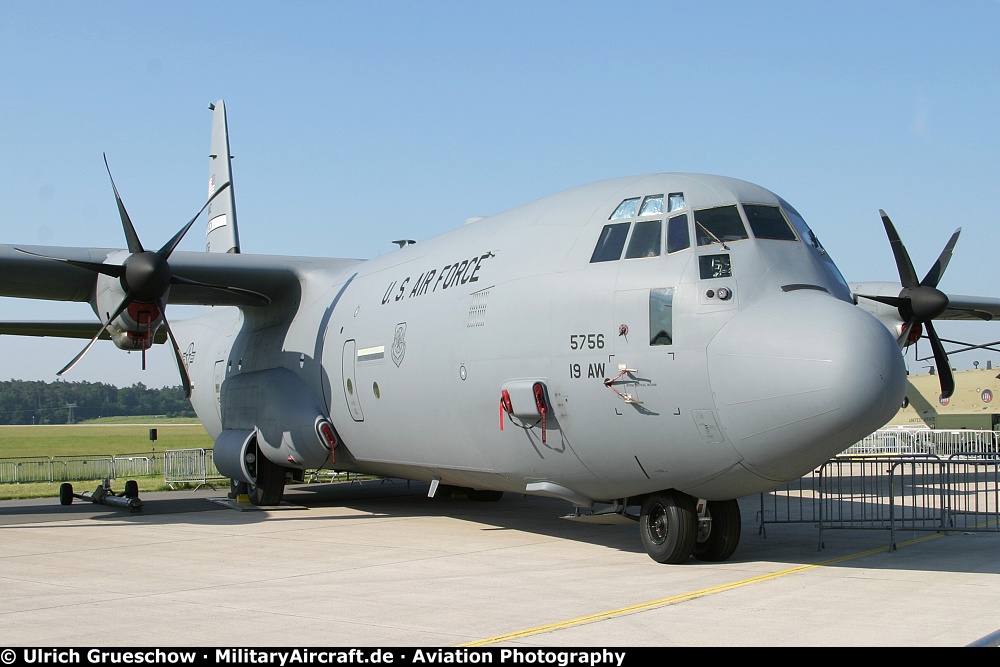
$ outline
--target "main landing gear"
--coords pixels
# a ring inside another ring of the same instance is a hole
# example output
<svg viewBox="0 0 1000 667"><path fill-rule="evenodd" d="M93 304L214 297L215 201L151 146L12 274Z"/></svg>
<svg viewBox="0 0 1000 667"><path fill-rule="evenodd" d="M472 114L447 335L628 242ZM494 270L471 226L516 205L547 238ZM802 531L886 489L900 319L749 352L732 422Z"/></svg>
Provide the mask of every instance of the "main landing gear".
<svg viewBox="0 0 1000 667"><path fill-rule="evenodd" d="M241 495L246 495L250 503L256 506L271 506L280 504L283 496L286 478L286 469L271 461L260 452L255 441L244 455L245 470L254 481L248 482L231 480L230 498L238 501Z"/></svg>
<svg viewBox="0 0 1000 667"><path fill-rule="evenodd" d="M739 506L736 500L696 502L692 496L675 490L666 490L647 495L643 501L639 520L640 534L644 548L649 556L659 563L678 564L685 562L693 555L700 560L716 562L727 560L737 548L741 532L741 519Z"/></svg>

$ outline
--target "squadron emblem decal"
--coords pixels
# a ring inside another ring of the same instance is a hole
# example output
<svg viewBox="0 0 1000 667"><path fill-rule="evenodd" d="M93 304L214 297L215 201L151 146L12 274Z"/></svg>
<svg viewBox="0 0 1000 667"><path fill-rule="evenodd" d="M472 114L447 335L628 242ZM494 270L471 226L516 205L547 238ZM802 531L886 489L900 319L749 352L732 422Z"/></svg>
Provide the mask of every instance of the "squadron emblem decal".
<svg viewBox="0 0 1000 667"><path fill-rule="evenodd" d="M405 352L405 341L404 339L406 327L406 323L405 322L397 324L395 331L394 338L391 350L391 355L395 364L399 367L403 359Z"/></svg>

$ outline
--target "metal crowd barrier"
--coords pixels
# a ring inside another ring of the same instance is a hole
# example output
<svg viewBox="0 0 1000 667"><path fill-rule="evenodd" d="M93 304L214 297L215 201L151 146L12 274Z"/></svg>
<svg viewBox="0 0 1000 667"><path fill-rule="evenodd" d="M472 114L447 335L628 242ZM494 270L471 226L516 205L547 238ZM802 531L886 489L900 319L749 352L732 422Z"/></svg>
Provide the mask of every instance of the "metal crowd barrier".
<svg viewBox="0 0 1000 667"><path fill-rule="evenodd" d="M211 450L201 449L185 449L181 450L165 450L164 455L164 481L173 489L175 484L196 484L196 490L202 486L215 487L208 482L210 467L215 472L214 476L218 477L218 472L215 468Z"/></svg>
<svg viewBox="0 0 1000 667"><path fill-rule="evenodd" d="M933 531L1000 532L1000 454L956 453L946 460L930 454L895 456L841 456L827 462L811 473L795 481L760 495L759 533L766 535L767 524L812 523L818 527L818 549L824 548L824 531L835 529L888 530L890 547L895 549L897 531Z"/></svg>
<svg viewBox="0 0 1000 667"><path fill-rule="evenodd" d="M139 453L117 455L113 458L114 470L114 477L118 478L139 477L158 475L163 473L163 455L157 456L151 452Z"/></svg>
<svg viewBox="0 0 1000 667"><path fill-rule="evenodd" d="M112 456L57 456L52 458L52 481L94 480L114 477L114 462Z"/></svg>
<svg viewBox="0 0 1000 667"><path fill-rule="evenodd" d="M890 547L896 549L896 530L918 531L1000 532L1000 458L996 455L987 457L958 453L945 460L901 460L893 463L889 472L890 484Z"/></svg>
<svg viewBox="0 0 1000 667"><path fill-rule="evenodd" d="M20 458L0 459L0 483L13 483L46 482L52 481L52 462L50 457L28 457Z"/></svg>
<svg viewBox="0 0 1000 667"><path fill-rule="evenodd" d="M900 455L929 454L944 458L956 453L970 453L989 454L997 452L1000 447L1000 432L980 430L935 430L924 428L888 428L876 431L846 450L842 455L850 456L873 455Z"/></svg>

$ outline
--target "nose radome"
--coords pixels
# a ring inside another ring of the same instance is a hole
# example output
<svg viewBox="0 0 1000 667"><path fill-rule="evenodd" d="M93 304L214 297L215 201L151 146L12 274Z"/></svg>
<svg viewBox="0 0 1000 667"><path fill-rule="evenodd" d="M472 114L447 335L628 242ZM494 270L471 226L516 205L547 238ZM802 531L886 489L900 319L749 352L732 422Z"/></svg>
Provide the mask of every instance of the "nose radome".
<svg viewBox="0 0 1000 667"><path fill-rule="evenodd" d="M797 478L885 424L898 410L905 392L905 369L899 348L886 328L862 309L821 292L802 290L777 295L752 306L729 321L708 346L709 375L721 424L746 467L767 478L782 481Z"/></svg>

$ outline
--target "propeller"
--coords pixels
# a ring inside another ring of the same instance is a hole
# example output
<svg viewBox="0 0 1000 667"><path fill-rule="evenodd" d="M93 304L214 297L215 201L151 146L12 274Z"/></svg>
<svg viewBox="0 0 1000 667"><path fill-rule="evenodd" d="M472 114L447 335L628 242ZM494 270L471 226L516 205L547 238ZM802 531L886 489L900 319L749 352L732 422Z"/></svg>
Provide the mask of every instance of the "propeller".
<svg viewBox="0 0 1000 667"><path fill-rule="evenodd" d="M231 185L229 181L216 189L194 217L157 251L153 252L144 248L133 225L115 184L105 155L104 160L111 182L130 254L121 265L81 261L42 255L15 248L19 252L69 264L74 266L119 279L125 291L125 296L98 332L82 351L56 374L63 375L78 363L117 317L134 304L151 305L159 310L169 338L186 396L191 397L191 383L178 344L167 319L165 311L166 305L165 296L172 284L183 284L225 291L258 301L263 306L271 301L268 297L253 291L234 287L204 283L172 274L168 259L193 224L214 199Z"/></svg>
<svg viewBox="0 0 1000 667"><path fill-rule="evenodd" d="M932 320L942 314L949 306L949 296L936 288L949 263L962 228L955 231L938 258L923 279L919 281L905 246L887 214L880 209L880 215L887 234L894 257L902 288L898 296L856 295L860 297L896 307L904 324L897 341L902 348L908 344L913 333L918 337L921 329L925 330L931 345L939 378L942 399L950 398L954 390L954 380L948 357L941 340L933 327Z"/></svg>

